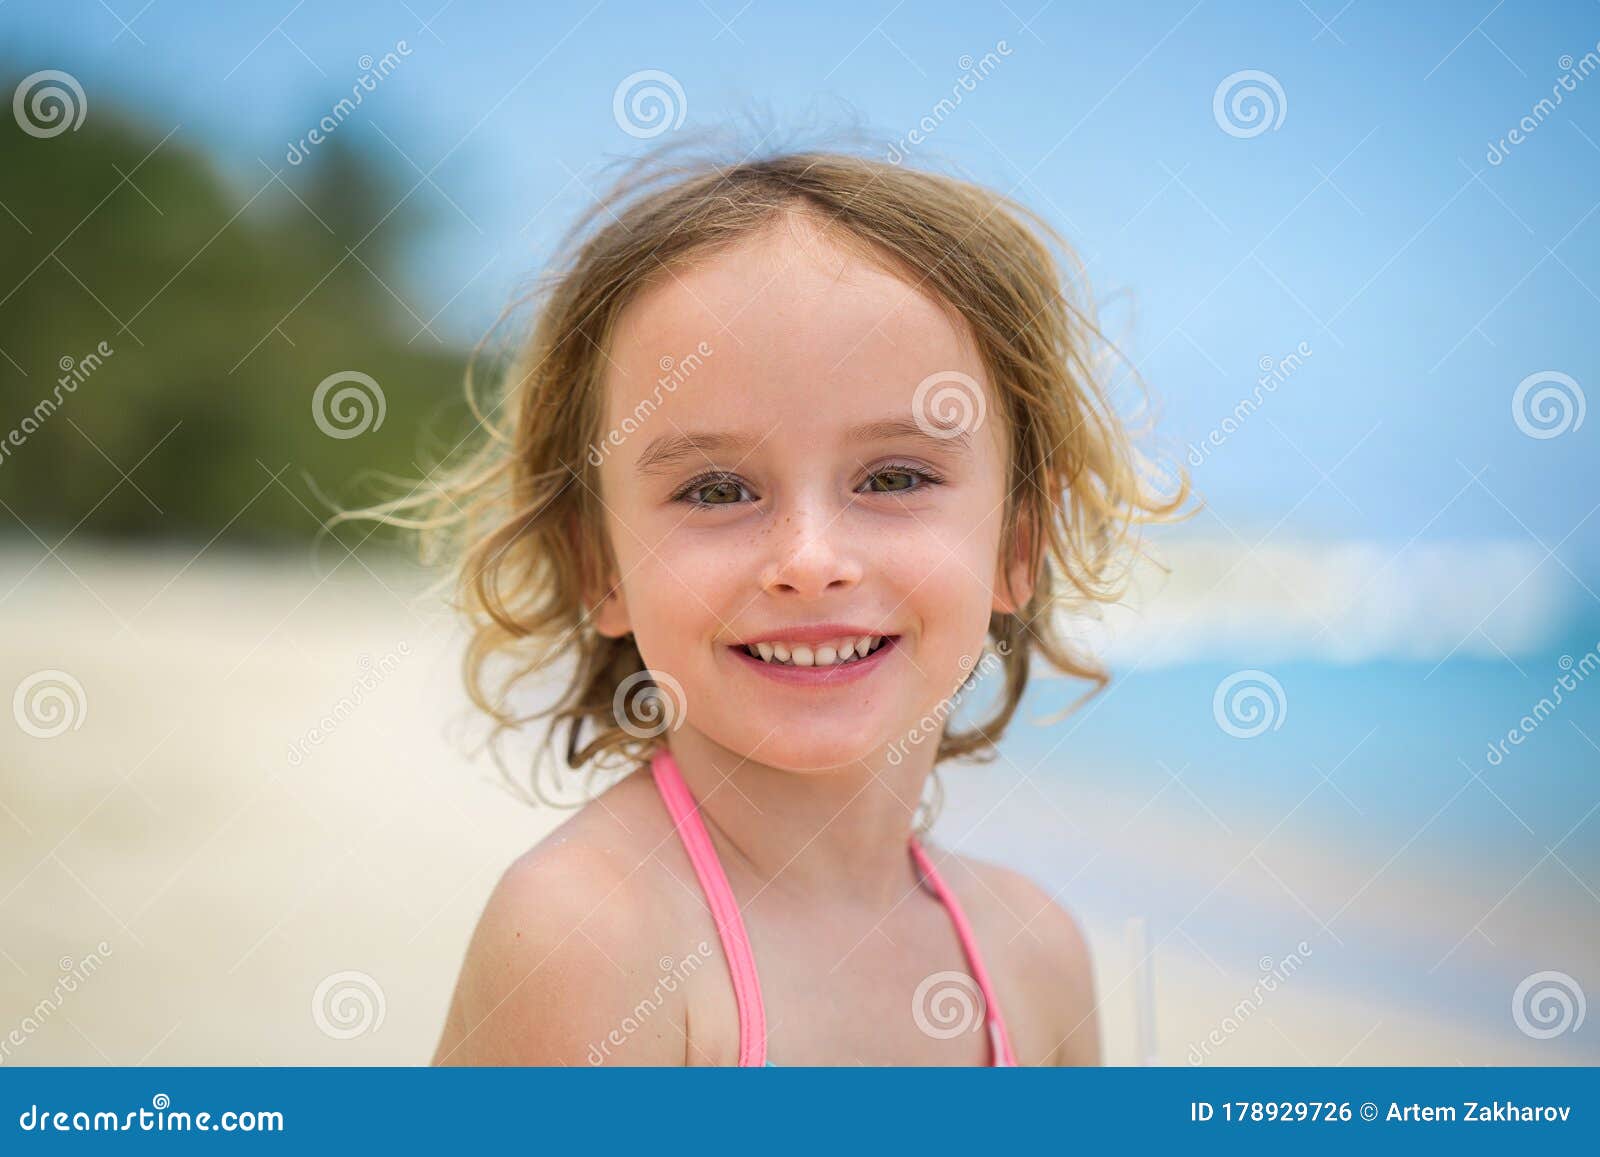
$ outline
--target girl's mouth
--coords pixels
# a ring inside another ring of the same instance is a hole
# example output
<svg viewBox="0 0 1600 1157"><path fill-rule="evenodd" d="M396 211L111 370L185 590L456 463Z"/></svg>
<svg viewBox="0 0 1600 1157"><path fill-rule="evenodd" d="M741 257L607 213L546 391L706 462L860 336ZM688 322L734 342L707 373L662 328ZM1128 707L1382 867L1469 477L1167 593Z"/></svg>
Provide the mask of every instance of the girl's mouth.
<svg viewBox="0 0 1600 1157"><path fill-rule="evenodd" d="M834 640L824 643L769 643L735 644L728 648L737 660L773 680L793 684L816 686L833 686L856 681L877 669L898 643L899 635L863 635Z"/></svg>

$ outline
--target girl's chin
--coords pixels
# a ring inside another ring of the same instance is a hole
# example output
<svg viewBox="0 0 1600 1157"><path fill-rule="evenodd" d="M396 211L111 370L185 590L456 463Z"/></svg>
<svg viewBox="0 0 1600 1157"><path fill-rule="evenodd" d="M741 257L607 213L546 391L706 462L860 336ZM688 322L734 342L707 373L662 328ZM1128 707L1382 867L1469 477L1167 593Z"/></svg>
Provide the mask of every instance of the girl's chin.
<svg viewBox="0 0 1600 1157"><path fill-rule="evenodd" d="M864 765L876 767L897 762L890 749L895 746L893 739L878 735L867 736L856 732L846 735L829 736L812 730L797 731L787 736L782 730L769 734L765 731L751 736L743 744L736 739L725 747L744 753L752 761L780 770L803 774L824 774Z"/></svg>

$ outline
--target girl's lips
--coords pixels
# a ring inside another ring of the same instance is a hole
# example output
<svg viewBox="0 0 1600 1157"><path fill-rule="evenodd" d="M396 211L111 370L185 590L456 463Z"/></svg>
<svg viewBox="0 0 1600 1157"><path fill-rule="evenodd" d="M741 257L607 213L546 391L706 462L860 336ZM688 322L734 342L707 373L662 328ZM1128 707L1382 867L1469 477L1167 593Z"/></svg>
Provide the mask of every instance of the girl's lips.
<svg viewBox="0 0 1600 1157"><path fill-rule="evenodd" d="M737 660L755 669L756 673L782 683L814 687L833 687L855 682L868 676L880 666L885 656L897 647L900 636L885 636L879 647L866 657L843 664L807 667L767 662L748 654L742 645L727 648Z"/></svg>

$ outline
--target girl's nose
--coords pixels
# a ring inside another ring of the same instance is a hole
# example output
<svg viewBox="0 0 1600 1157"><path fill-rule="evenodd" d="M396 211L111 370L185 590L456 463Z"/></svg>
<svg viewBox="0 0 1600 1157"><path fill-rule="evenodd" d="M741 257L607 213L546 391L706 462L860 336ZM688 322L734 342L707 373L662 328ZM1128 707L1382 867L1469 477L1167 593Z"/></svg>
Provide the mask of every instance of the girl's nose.
<svg viewBox="0 0 1600 1157"><path fill-rule="evenodd" d="M762 588L771 593L794 595L809 599L850 590L861 581L863 569L857 544L850 538L850 528L838 511L795 511L778 533L779 540L763 567Z"/></svg>

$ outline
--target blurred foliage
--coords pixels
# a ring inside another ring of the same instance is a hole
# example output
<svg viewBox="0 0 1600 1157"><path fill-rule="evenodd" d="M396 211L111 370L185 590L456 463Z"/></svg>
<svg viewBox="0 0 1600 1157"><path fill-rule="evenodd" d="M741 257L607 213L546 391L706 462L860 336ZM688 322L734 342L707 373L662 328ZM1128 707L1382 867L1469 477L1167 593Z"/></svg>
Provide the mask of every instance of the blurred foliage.
<svg viewBox="0 0 1600 1157"><path fill-rule="evenodd" d="M43 139L28 134L7 114L0 128L0 443L31 421L42 399L61 400L19 444L0 445L1 533L26 534L15 518L52 545L82 520L74 535L208 539L226 527L224 542L269 541L313 535L329 508L312 490L345 504L377 496L358 476L371 470L412 478L468 430L462 398L464 351L424 330L427 312L396 274L400 257L423 225L402 182L352 144L354 129L334 134L298 166L225 175L179 131L164 137L97 102L78 130ZM340 371L360 371L380 384L386 409L381 425L348 439L326 435L312 416L317 384ZM59 387L66 358L79 365L104 342L113 352L72 390ZM422 430L439 431L427 459L418 448ZM371 527L343 527L340 538L354 545Z"/></svg>

